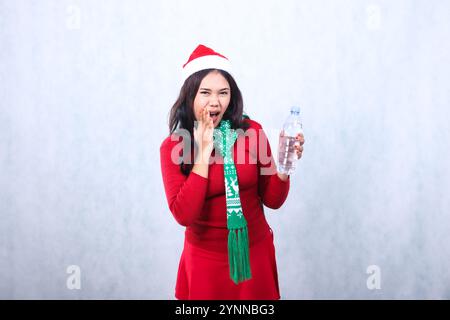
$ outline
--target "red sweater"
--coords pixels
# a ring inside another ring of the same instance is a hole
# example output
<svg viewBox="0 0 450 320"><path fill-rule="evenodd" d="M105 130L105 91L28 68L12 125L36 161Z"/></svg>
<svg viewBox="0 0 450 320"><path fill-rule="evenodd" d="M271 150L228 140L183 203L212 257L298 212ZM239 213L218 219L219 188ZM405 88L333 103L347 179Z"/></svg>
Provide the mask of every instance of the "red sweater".
<svg viewBox="0 0 450 320"><path fill-rule="evenodd" d="M180 165L172 161L171 156L173 148L177 145L181 156L180 139L173 133L174 142L169 136L161 143L160 154L162 176L169 208L177 222L186 227L186 239L191 243L202 248L222 252L227 252L227 243L228 235L226 213L226 202L223 165L222 163L209 164L208 179L192 172L186 177L180 170ZM270 229L264 215L262 204L273 209L280 208L288 196L290 180L282 181L277 174L275 162L272 155L269 142L260 124L252 120L247 120L251 129L249 134L239 136L233 148L233 154L238 178L240 199L244 215L247 220L250 246L261 240L266 236ZM245 161L241 164L237 162L238 158L242 159L242 154L238 157L237 148L241 149L245 146ZM265 157L271 161L264 161ZM212 156L216 155L214 150ZM258 143L249 143L251 141Z"/></svg>

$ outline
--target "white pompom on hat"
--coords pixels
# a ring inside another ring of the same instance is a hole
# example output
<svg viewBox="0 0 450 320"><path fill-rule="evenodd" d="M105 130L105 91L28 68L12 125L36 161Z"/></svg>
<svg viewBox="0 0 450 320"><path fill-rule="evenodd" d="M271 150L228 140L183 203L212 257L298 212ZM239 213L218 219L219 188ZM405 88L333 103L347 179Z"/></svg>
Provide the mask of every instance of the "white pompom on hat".
<svg viewBox="0 0 450 320"><path fill-rule="evenodd" d="M183 82L190 76L196 72L207 69L218 69L223 70L231 74L231 64L227 57L221 54L216 52L212 49L200 44L192 53L189 58L187 62L183 65L182 74L182 78Z"/></svg>

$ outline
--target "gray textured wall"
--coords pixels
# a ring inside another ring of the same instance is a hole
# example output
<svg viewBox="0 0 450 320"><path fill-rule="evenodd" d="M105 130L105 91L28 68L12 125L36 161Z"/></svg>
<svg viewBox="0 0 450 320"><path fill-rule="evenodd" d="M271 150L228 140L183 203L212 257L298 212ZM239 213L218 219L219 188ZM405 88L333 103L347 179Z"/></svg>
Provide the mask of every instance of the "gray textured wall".
<svg viewBox="0 0 450 320"><path fill-rule="evenodd" d="M159 169L159 145L167 133L167 114L180 89L179 68L199 42L228 55L236 68L236 78L244 96L246 111L266 129L274 148L277 134L291 104L301 105L306 139L305 152L297 172L291 178L291 192L284 206L277 211L265 210L275 234L282 297L291 299L318 298L450 298L450 219L449 112L450 2L442 0L422 1L353 0L339 1L185 1L24 1L0 0L0 298L60 298L64 299L119 298L172 299L184 229L178 226L168 210ZM79 266L81 289L68 289L68 266ZM375 289L366 283L376 276L381 288ZM381 273L367 274L368 266L376 265Z"/></svg>

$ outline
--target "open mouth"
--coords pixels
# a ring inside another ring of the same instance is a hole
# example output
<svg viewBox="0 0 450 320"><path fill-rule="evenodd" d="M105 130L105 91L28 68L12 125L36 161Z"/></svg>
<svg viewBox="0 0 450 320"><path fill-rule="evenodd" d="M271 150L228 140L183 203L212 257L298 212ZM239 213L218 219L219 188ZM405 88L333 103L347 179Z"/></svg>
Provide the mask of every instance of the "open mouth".
<svg viewBox="0 0 450 320"><path fill-rule="evenodd" d="M210 112L210 116L212 119L214 123L217 119L220 113L221 112Z"/></svg>

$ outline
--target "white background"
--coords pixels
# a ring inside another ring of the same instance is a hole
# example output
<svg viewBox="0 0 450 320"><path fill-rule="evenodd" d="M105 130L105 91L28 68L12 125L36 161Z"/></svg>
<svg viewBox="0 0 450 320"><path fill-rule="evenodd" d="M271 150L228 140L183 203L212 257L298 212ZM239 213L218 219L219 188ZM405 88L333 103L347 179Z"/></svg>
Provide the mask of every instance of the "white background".
<svg viewBox="0 0 450 320"><path fill-rule="evenodd" d="M280 210L265 210L270 224L274 230L281 294L284 299L349 298L377 299L406 298L450 298L450 165L450 90L450 1L439 0L243 1L50 1L0 0L0 298L122 299L173 299L177 268L183 242L183 228L176 223L168 209L160 173L159 146L168 133L168 113L180 90L180 67L200 42L230 57L235 70L235 77L243 94L246 113L263 125L275 149L277 135L291 105L301 106L306 143L305 152L293 177L288 199ZM81 270L81 290L68 290L66 267L77 264ZM369 290L366 284L369 265L378 265L381 271L381 289Z"/></svg>

